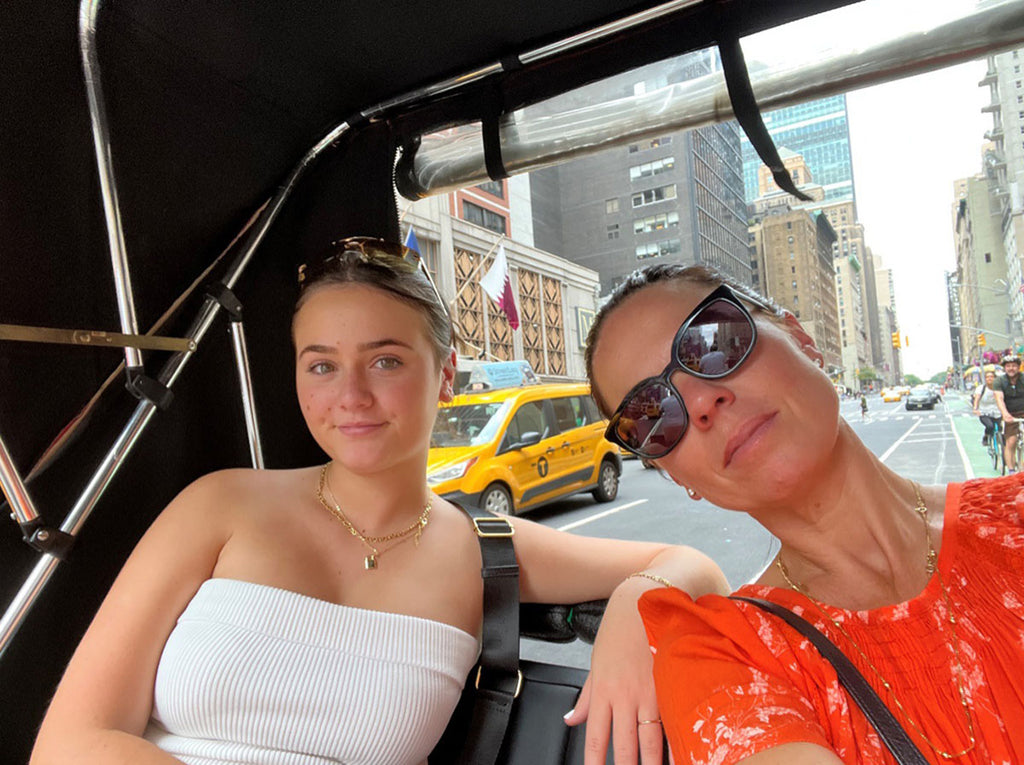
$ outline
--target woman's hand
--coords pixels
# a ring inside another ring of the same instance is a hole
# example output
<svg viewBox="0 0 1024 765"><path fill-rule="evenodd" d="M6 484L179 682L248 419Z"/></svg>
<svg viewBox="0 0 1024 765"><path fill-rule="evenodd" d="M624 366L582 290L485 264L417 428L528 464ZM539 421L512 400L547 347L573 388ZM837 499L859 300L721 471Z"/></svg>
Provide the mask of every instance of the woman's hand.
<svg viewBox="0 0 1024 765"><path fill-rule="evenodd" d="M593 650L590 674L574 710L566 716L566 723L571 726L586 722L586 765L605 764L610 735L616 765L659 765L663 760L663 732L657 705L652 673L652 656L636 605L637 599L646 590L660 585L642 578L631 578L622 583L611 596Z"/></svg>

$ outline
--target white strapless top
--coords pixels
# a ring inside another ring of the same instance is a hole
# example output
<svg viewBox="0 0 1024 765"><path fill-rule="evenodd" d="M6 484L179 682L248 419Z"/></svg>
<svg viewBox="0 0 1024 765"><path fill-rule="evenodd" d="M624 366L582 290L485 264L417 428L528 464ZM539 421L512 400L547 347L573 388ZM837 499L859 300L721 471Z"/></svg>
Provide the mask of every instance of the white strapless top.
<svg viewBox="0 0 1024 765"><path fill-rule="evenodd" d="M328 765L415 765L423 762L443 732L479 650L476 638L455 627L428 619L343 606L277 588L229 579L212 579L204 582L178 621L165 646L157 672L152 719L144 737L189 765Z"/></svg>

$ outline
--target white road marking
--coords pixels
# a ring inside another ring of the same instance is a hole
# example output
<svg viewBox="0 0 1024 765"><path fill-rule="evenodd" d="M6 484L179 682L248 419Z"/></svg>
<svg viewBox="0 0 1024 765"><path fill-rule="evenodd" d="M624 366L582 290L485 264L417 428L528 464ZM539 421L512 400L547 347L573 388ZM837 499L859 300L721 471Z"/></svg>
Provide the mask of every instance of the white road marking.
<svg viewBox="0 0 1024 765"><path fill-rule="evenodd" d="M880 456L880 461L884 463L887 459L903 442L922 422L919 418L914 423L889 449Z"/></svg>
<svg viewBox="0 0 1024 765"><path fill-rule="evenodd" d="M954 426L951 415L947 415L950 427L952 431L965 472L966 480L972 480L975 476L973 469L967 456L958 432Z"/></svg>
<svg viewBox="0 0 1024 765"><path fill-rule="evenodd" d="M579 527L637 505L648 502L648 499L642 499L627 503L565 525L556 528L560 531L567 531Z"/></svg>

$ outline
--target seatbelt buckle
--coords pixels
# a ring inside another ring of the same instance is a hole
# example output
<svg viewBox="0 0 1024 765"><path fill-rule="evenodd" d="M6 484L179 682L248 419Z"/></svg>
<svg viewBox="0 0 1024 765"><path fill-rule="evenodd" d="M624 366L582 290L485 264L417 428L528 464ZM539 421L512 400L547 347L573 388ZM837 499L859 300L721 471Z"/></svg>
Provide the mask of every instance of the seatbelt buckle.
<svg viewBox="0 0 1024 765"><path fill-rule="evenodd" d="M512 537L516 530L508 519L496 517L482 517L478 518L474 517L473 522L475 530L478 536L484 538L495 538Z"/></svg>

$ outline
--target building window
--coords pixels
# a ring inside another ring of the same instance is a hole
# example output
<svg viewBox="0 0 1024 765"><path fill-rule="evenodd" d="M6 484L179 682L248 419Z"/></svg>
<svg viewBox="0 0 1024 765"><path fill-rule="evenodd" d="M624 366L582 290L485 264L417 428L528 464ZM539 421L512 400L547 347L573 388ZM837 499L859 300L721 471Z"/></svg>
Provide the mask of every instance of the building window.
<svg viewBox="0 0 1024 765"><path fill-rule="evenodd" d="M662 137L652 139L648 142L640 144L630 144L627 151L631 154L636 153L641 150L670 145L672 142L672 136L664 136Z"/></svg>
<svg viewBox="0 0 1024 765"><path fill-rule="evenodd" d="M667 157L639 165L634 166L630 168L630 181L636 181L640 179L667 172L674 168L674 157Z"/></svg>
<svg viewBox="0 0 1024 765"><path fill-rule="evenodd" d="M467 201L463 201L463 219L470 223L483 227L501 234L506 234L506 221L505 217L497 213Z"/></svg>
<svg viewBox="0 0 1024 765"><path fill-rule="evenodd" d="M631 198L632 207L635 208L665 200L676 198L677 193L675 184L654 188L633 194Z"/></svg>
<svg viewBox="0 0 1024 765"><path fill-rule="evenodd" d="M991 253L985 253L984 257L986 263L991 263Z"/></svg>
<svg viewBox="0 0 1024 765"><path fill-rule="evenodd" d="M794 242L794 238L793 236L789 236L788 238L788 242L789 244L793 244Z"/></svg>
<svg viewBox="0 0 1024 765"><path fill-rule="evenodd" d="M504 185L502 181L489 181L477 185L476 188L486 192L498 198L504 199Z"/></svg>
<svg viewBox="0 0 1024 765"><path fill-rule="evenodd" d="M618 239L620 235L619 224L613 224L607 226L607 237L609 240Z"/></svg>
<svg viewBox="0 0 1024 765"><path fill-rule="evenodd" d="M606 200L606 214L614 214L619 212L619 200L620 199L616 198Z"/></svg>
<svg viewBox="0 0 1024 765"><path fill-rule="evenodd" d="M636 259L641 260L668 255L681 253L681 241L677 238L664 241L639 245L635 248Z"/></svg>
<svg viewBox="0 0 1024 765"><path fill-rule="evenodd" d="M634 233L638 234L651 232L665 229L671 227L677 227L679 222L679 215L677 211L651 216L641 219L634 220Z"/></svg>
<svg viewBox="0 0 1024 765"><path fill-rule="evenodd" d="M791 273L795 274L795 266L791 266Z"/></svg>

